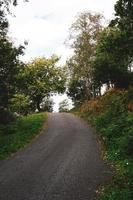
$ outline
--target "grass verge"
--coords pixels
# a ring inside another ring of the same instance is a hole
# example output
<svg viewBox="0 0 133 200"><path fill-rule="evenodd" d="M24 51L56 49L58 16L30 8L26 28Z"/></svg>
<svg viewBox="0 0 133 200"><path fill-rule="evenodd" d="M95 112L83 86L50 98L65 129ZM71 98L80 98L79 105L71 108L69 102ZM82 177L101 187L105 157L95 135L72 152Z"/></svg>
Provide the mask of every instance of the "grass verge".
<svg viewBox="0 0 133 200"><path fill-rule="evenodd" d="M14 122L13 122L6 126L0 126L0 159L3 159L7 157L18 150L22 148L28 143L38 134L47 118L47 114L45 113L39 113L35 114L31 114L27 116L20 117Z"/></svg>

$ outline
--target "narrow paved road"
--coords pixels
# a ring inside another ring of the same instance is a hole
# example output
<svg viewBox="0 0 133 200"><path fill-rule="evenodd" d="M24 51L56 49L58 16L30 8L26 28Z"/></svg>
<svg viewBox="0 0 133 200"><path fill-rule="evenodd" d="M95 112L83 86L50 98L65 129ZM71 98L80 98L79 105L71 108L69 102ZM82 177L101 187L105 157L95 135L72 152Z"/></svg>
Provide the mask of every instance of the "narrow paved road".
<svg viewBox="0 0 133 200"><path fill-rule="evenodd" d="M96 191L99 185L106 183L109 179L109 169L103 162L101 158L99 146L94 136L88 126L78 118L71 114L50 114L48 121L48 128L33 142L26 148L7 160L3 161L0 161L0 200L94 200Z"/></svg>

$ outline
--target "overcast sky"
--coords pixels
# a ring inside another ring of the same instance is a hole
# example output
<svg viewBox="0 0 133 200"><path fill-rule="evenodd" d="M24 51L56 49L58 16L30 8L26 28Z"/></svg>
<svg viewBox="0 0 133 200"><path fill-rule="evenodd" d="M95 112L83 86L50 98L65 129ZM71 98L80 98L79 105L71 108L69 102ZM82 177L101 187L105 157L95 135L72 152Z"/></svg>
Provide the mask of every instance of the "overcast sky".
<svg viewBox="0 0 133 200"><path fill-rule="evenodd" d="M25 52L24 61L28 61L32 58L42 56L51 56L51 54L56 54L62 57L62 63L64 63L66 59L71 53L70 49L64 45L64 42L67 38L69 29L77 14L78 13L85 11L98 12L102 13L107 21L113 17L115 0L31 0L27 3L23 3L23 0L20 0L18 6L12 9L12 13L17 17L9 17L10 25L10 33L12 37L16 44L23 44L24 40L28 40L28 45ZM56 96L54 98L56 103L54 108L57 112L58 108L58 102L67 97Z"/></svg>

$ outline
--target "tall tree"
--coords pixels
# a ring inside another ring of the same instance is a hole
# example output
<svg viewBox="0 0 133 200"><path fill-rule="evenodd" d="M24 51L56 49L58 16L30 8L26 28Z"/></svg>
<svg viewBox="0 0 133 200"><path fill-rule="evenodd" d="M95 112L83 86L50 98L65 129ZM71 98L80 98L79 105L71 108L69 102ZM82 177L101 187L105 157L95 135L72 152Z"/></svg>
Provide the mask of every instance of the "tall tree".
<svg viewBox="0 0 133 200"><path fill-rule="evenodd" d="M96 80L102 83L107 83L109 86L111 82L114 86L124 88L129 86L133 84L133 74L132 70L133 62L133 0L118 0L115 5L115 17L110 23L108 27L104 29L104 31L100 34L99 41L97 47L96 54L96 58L94 62L94 72L95 80Z"/></svg>
<svg viewBox="0 0 133 200"><path fill-rule="evenodd" d="M70 29L70 37L71 47L73 48L74 52L74 56L70 58L68 62L69 66L69 71L71 71L71 83L73 86L72 82L73 78L75 83L77 82L78 87L80 82L85 83L85 88L84 86L85 92L85 98L88 99L94 95L95 93L95 85L92 74L92 62L94 59L95 52L95 48L97 41L97 39L98 35L102 28L101 22L102 16L99 14L94 14L94 15L88 12L85 12L80 14L76 20L72 25Z"/></svg>
<svg viewBox="0 0 133 200"><path fill-rule="evenodd" d="M67 73L67 86L68 90L67 91L67 95L70 96L75 105L80 103L86 99L87 99L87 95L86 93L87 89L86 86L86 82L81 75L81 74L78 73L78 69L77 66L78 64L76 58L75 60L75 56L73 56L68 60L67 61L66 69Z"/></svg>
<svg viewBox="0 0 133 200"><path fill-rule="evenodd" d="M23 47L21 46L18 48L14 47L13 43L9 41L6 37L2 38L1 36L0 41L0 80L0 107L1 113L5 111L4 110L8 111L9 109L10 101L14 94L15 94L15 90L17 83L17 76L19 72L20 68L20 64L19 57L20 54L23 54ZM1 116L1 120L4 120L3 116Z"/></svg>
<svg viewBox="0 0 133 200"><path fill-rule="evenodd" d="M7 13L9 13L9 7L12 2L14 6L15 4L16 6L16 1L5 0L1 0L0 3L0 123L5 123L9 121L9 117L8 115L10 103L11 99L15 93L16 84L17 80L17 76L20 68L19 55L22 55L23 53L23 46L18 47L18 48L14 46L12 41L9 39L7 35L8 31L8 26Z"/></svg>
<svg viewBox="0 0 133 200"><path fill-rule="evenodd" d="M116 18L111 21L110 26L114 27L114 26L119 28L121 31L123 35L123 37L126 41L125 45L124 43L123 45L123 49L124 49L128 56L133 57L133 0L118 0L115 5L115 14Z"/></svg>
<svg viewBox="0 0 133 200"><path fill-rule="evenodd" d="M116 27L112 28L108 27L100 34L99 39L99 40L96 51L96 55L95 59L93 63L93 75L97 83L106 84L109 86L112 84L117 87L128 87L131 81L131 77L132 75L129 70L129 58L123 48L126 42L125 37L124 39L123 34L120 29Z"/></svg>
<svg viewBox="0 0 133 200"><path fill-rule="evenodd" d="M0 3L0 35L1 37L5 36L6 32L7 34L8 23L7 19L5 15L5 10L4 12L2 1Z"/></svg>

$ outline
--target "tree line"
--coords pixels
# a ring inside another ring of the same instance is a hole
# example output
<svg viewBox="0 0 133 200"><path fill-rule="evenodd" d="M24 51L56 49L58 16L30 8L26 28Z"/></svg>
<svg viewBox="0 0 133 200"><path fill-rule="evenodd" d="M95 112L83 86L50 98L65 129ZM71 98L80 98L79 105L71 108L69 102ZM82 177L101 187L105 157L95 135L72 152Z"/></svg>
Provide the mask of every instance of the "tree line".
<svg viewBox="0 0 133 200"><path fill-rule="evenodd" d="M102 15L98 13L82 12L76 19L70 29L69 43L73 51L73 55L67 60L65 68L59 66L58 62L60 58L58 56L54 55L48 58L44 57L36 58L27 63L22 62L19 55L23 55L26 47L25 44L18 47L15 46L8 34L9 23L7 19L7 15L10 14L10 7L11 3L15 6L19 3L15 0L1 0L0 3L0 123L7 123L14 118L14 113L22 115L37 111L52 111L53 102L50 96L56 92L62 93L66 90L68 95L76 105L86 100L100 96L103 85L109 89L110 87L127 88L133 85L133 7L133 0L118 0L115 5L115 17L111 20L107 26L103 26L104 20Z"/></svg>
<svg viewBox="0 0 133 200"><path fill-rule="evenodd" d="M73 54L67 61L67 67L68 75L69 79L67 83L68 85L68 94L72 99L76 105L84 101L101 95L101 90L104 84L108 90L110 87L123 88L127 88L133 84L133 0L118 0L115 5L115 17L106 26L106 28L103 24L104 20L102 15L98 13L94 14L89 12L84 12L80 14L72 25L70 29L69 44L73 50Z"/></svg>
<svg viewBox="0 0 133 200"><path fill-rule="evenodd" d="M7 15L10 14L10 6L12 3L15 7L18 2L15 0L14 1L2 0L0 3L0 123L6 124L14 119L14 113L20 115L24 115L32 112L39 111L52 111L53 107L53 100L51 99L51 95L56 92L63 93L65 89L65 78L63 69L59 66L58 62L60 58L58 56L54 55L48 58L44 57L36 58L29 62L30 63L25 63L20 60L20 55L24 55L25 45L21 45L18 47L16 47L11 39L8 34L9 23L7 19Z"/></svg>

